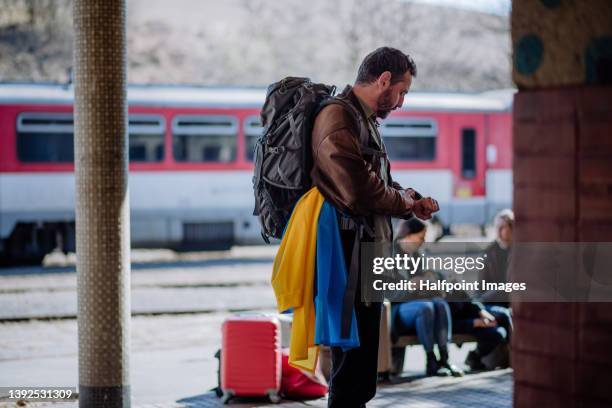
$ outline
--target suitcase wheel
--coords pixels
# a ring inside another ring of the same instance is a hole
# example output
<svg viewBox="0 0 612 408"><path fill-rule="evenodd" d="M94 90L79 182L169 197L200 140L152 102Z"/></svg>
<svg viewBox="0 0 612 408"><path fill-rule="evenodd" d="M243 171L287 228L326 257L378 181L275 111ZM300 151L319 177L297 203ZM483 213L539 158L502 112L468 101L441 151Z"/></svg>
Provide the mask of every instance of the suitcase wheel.
<svg viewBox="0 0 612 408"><path fill-rule="evenodd" d="M281 402L281 398L276 391L271 391L269 392L268 393L268 397L271 402L275 404L277 404Z"/></svg>
<svg viewBox="0 0 612 408"><path fill-rule="evenodd" d="M228 404L230 400L234 397L234 393L231 391L223 391L222 403L224 404Z"/></svg>

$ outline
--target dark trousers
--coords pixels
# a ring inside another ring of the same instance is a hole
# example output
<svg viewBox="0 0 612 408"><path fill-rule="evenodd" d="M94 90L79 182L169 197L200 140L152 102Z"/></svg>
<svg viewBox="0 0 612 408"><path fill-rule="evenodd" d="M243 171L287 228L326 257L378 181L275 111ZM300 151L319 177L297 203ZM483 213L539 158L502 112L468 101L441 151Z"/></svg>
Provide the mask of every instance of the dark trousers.
<svg viewBox="0 0 612 408"><path fill-rule="evenodd" d="M360 301L356 306L356 311L360 346L345 352L339 347L332 347L332 366L330 378L330 386L328 407L341 408L365 407L365 403L374 397L376 393L379 334L381 303L372 303L369 307Z"/></svg>
<svg viewBox="0 0 612 408"><path fill-rule="evenodd" d="M481 356L485 356L491 352L499 344L506 341L507 333L505 329L501 326L486 328L477 328L473 327L473 319L467 319L463 320L453 320L453 333L458 334L470 334L477 338L477 349L480 355Z"/></svg>
<svg viewBox="0 0 612 408"><path fill-rule="evenodd" d="M364 407L367 402L376 395L379 331L381 312L381 303L375 303L367 304L361 301L361 292L359 288L362 280L359 280L357 293L355 299L355 310L359 336L360 346L345 352L339 347L332 347L332 361L328 407L333 408L357 408ZM341 231L344 252L347 265L347 271L349 271L354 234L349 231Z"/></svg>
<svg viewBox="0 0 612 408"><path fill-rule="evenodd" d="M506 342L510 343L513 328L511 312L509 308L503 306L492 304L485 304L485 309L491 313L495 317L499 327L500 326L506 330Z"/></svg>

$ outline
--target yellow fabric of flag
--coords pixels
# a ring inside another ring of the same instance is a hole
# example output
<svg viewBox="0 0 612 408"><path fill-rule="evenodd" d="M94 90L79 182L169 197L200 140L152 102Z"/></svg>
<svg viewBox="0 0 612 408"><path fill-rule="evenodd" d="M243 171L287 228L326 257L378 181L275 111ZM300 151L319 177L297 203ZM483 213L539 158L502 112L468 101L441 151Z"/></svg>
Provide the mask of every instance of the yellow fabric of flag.
<svg viewBox="0 0 612 408"><path fill-rule="evenodd" d="M324 199L315 186L306 193L297 202L290 218L274 261L273 272L271 281L275 294L279 311L293 310L289 359L289 364L297 368L314 372L318 356L319 348L315 343L315 315L314 290L317 238L317 228L319 215Z"/></svg>

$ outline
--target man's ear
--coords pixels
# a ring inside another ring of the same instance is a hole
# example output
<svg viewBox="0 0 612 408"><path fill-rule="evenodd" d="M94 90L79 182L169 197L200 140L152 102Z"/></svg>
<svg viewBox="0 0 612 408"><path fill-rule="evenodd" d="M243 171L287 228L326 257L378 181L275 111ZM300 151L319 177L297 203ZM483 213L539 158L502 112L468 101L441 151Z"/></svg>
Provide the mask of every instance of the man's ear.
<svg viewBox="0 0 612 408"><path fill-rule="evenodd" d="M383 90L385 90L391 85L391 81L392 75L390 71L384 71L378 78L377 83L379 87Z"/></svg>

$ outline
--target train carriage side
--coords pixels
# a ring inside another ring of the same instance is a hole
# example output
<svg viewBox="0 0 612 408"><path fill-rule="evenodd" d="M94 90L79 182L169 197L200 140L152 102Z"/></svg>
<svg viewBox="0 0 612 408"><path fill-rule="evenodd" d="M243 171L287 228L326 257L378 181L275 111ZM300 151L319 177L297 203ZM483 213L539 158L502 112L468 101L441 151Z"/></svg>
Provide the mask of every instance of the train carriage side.
<svg viewBox="0 0 612 408"><path fill-rule="evenodd" d="M131 215L131 242L134 247L167 247L179 249L208 249L227 248L234 243L256 241L260 230L252 218L252 201L250 152L257 129L252 130L264 96L259 92L216 91L208 92L198 89L136 87L129 90L129 176ZM0 252L2 261L38 263L45 254L57 248L67 253L75 250L74 203L74 165L72 91L56 85L5 85L0 88Z"/></svg>
<svg viewBox="0 0 612 408"><path fill-rule="evenodd" d="M131 218L131 242L134 247L168 247L177 249L226 248L235 243L242 244L260 243L259 225L252 215L253 201L251 182L253 144L261 132L258 116L265 94L261 89L222 89L142 86L129 88L129 175ZM394 113L380 125L392 164L393 175L399 182L437 198L441 205L440 218L443 224L470 223L484 224L498 208L510 206L511 196L511 144L509 91L500 95L408 94L404 109ZM15 258L38 261L56 247L66 252L75 251L72 90L58 85L1 85L0 90L0 251L4 260L10 252Z"/></svg>
<svg viewBox="0 0 612 408"><path fill-rule="evenodd" d="M409 94L402 110L394 113L381 124L381 132L391 159L394 178L404 186L409 186L434 197L439 201L441 209L438 216L443 225L460 224L485 225L499 209L511 206L512 179L511 172L511 113L512 89L481 94L451 94L435 93Z"/></svg>

